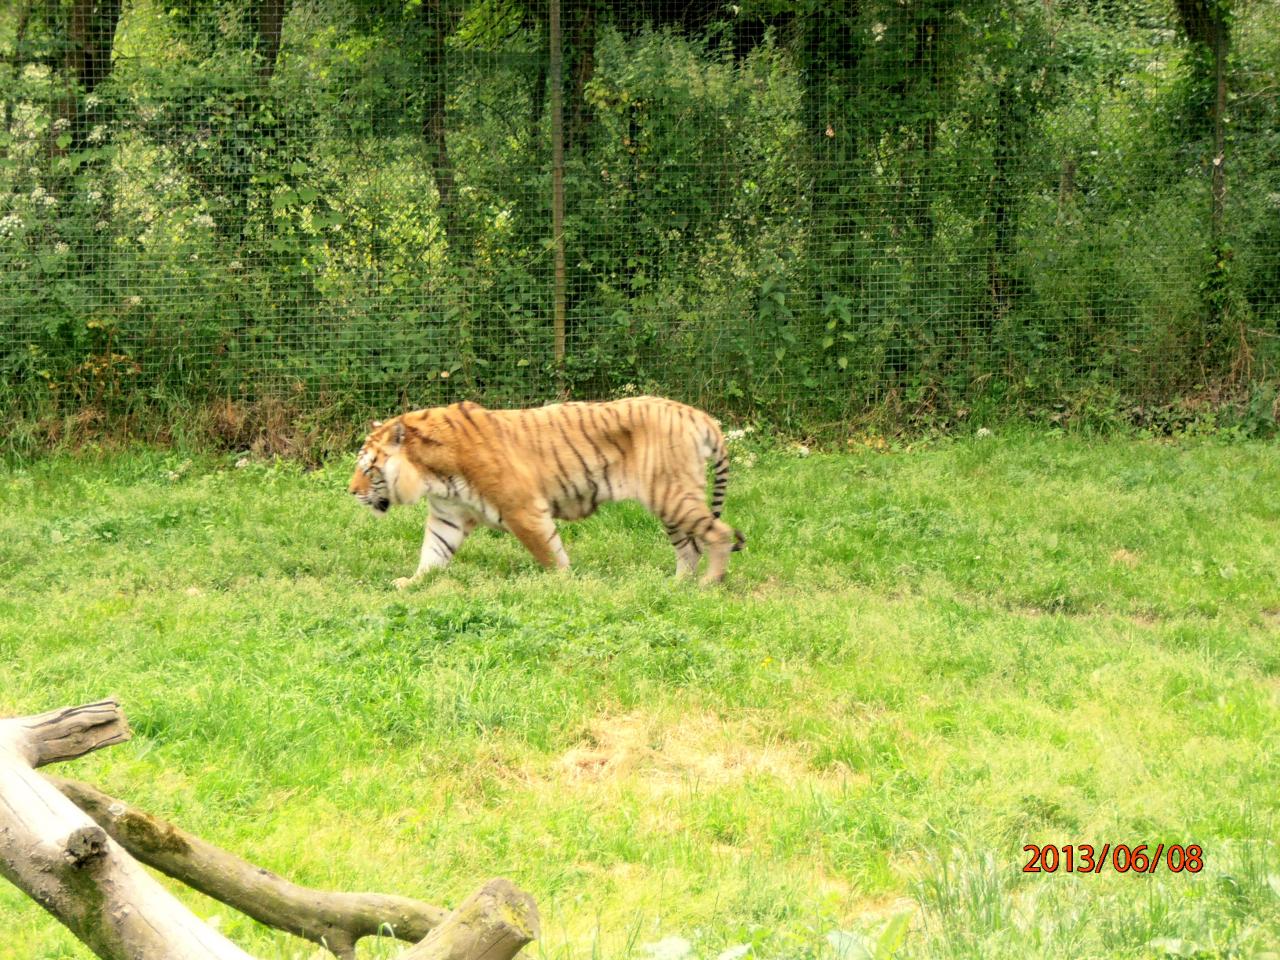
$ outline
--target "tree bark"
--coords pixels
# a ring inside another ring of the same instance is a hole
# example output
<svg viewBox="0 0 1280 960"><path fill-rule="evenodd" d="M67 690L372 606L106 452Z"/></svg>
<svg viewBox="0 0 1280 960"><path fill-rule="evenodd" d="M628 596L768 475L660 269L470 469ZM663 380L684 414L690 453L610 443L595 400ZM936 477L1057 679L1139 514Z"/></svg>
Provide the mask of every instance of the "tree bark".
<svg viewBox="0 0 1280 960"><path fill-rule="evenodd" d="M1225 152L1225 129L1227 93L1227 63L1230 47L1230 0L1174 0L1181 27L1191 47L1192 84L1203 98L1192 111L1191 122L1197 135L1212 135L1210 234L1212 260L1203 283L1207 327L1205 331L1206 341L1211 344L1217 341L1226 318L1229 252L1224 239L1226 183Z"/></svg>
<svg viewBox="0 0 1280 960"><path fill-rule="evenodd" d="M258 70L261 81L268 81L274 73L281 45L283 25L288 5L287 0L260 0L258 16L259 50L260 61Z"/></svg>
<svg viewBox="0 0 1280 960"><path fill-rule="evenodd" d="M1012 88L1013 80L1005 80L998 89L989 201L989 212L992 234L992 245L988 254L988 277L991 311L987 327L1001 322L1013 306L1016 286L1007 266L1015 251L1018 211L1011 170L1025 134L1023 126L1015 117L1015 96Z"/></svg>
<svg viewBox="0 0 1280 960"><path fill-rule="evenodd" d="M571 21L569 27L572 62L571 100L567 128L564 139L565 149L571 153L576 150L585 150L587 135L592 119L592 111L586 100L586 87L593 77L595 68L594 52L596 35L595 3L587 2L570 3L568 8Z"/></svg>
<svg viewBox="0 0 1280 960"><path fill-rule="evenodd" d="M0 730L7 730L11 740L32 768L81 756L89 752L130 739L131 733L117 702L112 698L81 706L62 708L37 715L3 722Z"/></svg>
<svg viewBox="0 0 1280 960"><path fill-rule="evenodd" d="M15 27L12 62L11 89L16 97L17 84L25 64L25 53L24 49L31 11L34 0L27 0L18 11ZM12 131L15 102L11 97L6 97L3 121L3 130L6 134ZM9 151L6 146L0 156L7 155Z"/></svg>
<svg viewBox="0 0 1280 960"><path fill-rule="evenodd" d="M58 115L67 122L72 141L68 151L83 150L88 141L89 126L80 96L91 93L110 76L113 68L112 54L115 35L121 12L121 0L74 0L67 20L67 46L63 64L67 88L58 107ZM55 146L52 151L56 155L63 153L62 149Z"/></svg>
<svg viewBox="0 0 1280 960"><path fill-rule="evenodd" d="M490 881L468 898L420 943L403 954L399 960L510 960L520 949L539 936L539 916L533 899L505 879L495 879Z"/></svg>
<svg viewBox="0 0 1280 960"><path fill-rule="evenodd" d="M1225 0L1175 0L1175 4L1184 33L1191 42L1210 50L1214 50L1219 34L1225 39L1226 25L1223 7Z"/></svg>
<svg viewBox="0 0 1280 960"><path fill-rule="evenodd" d="M422 0L420 7L421 21L426 33L424 74L427 82L422 130L423 137L427 145L441 213L450 250L456 257L465 247L461 234L461 225L455 198L455 178L447 147L446 107L447 79L445 39L449 29L443 0Z"/></svg>
<svg viewBox="0 0 1280 960"><path fill-rule="evenodd" d="M367 893L328 892L301 887L81 782L50 777L51 783L97 823L107 834L139 861L263 923L326 947L338 957L353 958L357 940L385 932L416 944L444 919L448 911L405 897Z"/></svg>
<svg viewBox="0 0 1280 960"><path fill-rule="evenodd" d="M1225 138L1227 31L1224 23L1215 33L1213 50L1215 95L1213 113L1214 147L1212 182L1212 209L1211 222L1215 246L1220 248L1224 221L1226 184L1225 177Z"/></svg>
<svg viewBox="0 0 1280 960"><path fill-rule="evenodd" d="M111 74L114 38L121 11L121 0L74 0L68 21L66 67L85 93L90 93Z"/></svg>

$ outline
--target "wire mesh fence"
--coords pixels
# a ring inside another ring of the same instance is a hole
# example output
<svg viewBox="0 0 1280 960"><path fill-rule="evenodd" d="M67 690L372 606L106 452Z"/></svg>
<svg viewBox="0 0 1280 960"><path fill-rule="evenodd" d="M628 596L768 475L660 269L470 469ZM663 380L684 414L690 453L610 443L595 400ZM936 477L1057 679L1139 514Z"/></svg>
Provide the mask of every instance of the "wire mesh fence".
<svg viewBox="0 0 1280 960"><path fill-rule="evenodd" d="M1158 403L1227 381L1270 389L1280 320L1280 5L1270 0L742 0L103 0L10 0L0 14L0 383L6 403L25 413L140 410L170 401L283 399L299 408L338 403L358 413L472 398L495 406L656 391L724 413L761 414L811 426L839 423L877 406L924 412L1059 403L1094 394L1122 403Z"/></svg>

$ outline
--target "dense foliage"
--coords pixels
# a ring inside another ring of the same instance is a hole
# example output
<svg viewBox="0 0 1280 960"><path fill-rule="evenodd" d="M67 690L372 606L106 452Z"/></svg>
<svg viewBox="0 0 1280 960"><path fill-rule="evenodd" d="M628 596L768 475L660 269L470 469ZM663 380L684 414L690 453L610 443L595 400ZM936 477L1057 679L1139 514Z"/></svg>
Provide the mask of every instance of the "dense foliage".
<svg viewBox="0 0 1280 960"><path fill-rule="evenodd" d="M920 411L1078 402L1161 402L1234 382L1266 406L1280 316L1280 21L1274 0L925 0L747 0L741 4L563 0L566 359L555 364L548 16L545 0L13 0L0 16L0 386L21 413L139 411L161 400L274 400L383 408L468 396L496 404L547 399L562 385L578 397L656 390L727 412L758 413L817 427L877 406Z"/></svg>

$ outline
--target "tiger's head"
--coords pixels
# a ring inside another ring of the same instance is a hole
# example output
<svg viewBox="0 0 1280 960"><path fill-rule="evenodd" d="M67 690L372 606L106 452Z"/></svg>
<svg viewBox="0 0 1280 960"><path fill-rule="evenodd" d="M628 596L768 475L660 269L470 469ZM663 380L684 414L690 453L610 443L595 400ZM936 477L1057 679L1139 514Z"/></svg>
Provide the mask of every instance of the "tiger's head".
<svg viewBox="0 0 1280 960"><path fill-rule="evenodd" d="M393 505L411 505L433 492L443 495L449 490L450 477L458 472L455 444L447 419L442 419L439 409L425 409L403 414L383 423L376 421L359 452L355 470L348 488L350 493L380 517Z"/></svg>
<svg viewBox="0 0 1280 960"><path fill-rule="evenodd" d="M404 425L399 417L387 423L374 421L372 428L358 454L356 468L349 485L349 493L379 516L385 515L393 503L402 502L397 495L397 485L400 478L404 440Z"/></svg>

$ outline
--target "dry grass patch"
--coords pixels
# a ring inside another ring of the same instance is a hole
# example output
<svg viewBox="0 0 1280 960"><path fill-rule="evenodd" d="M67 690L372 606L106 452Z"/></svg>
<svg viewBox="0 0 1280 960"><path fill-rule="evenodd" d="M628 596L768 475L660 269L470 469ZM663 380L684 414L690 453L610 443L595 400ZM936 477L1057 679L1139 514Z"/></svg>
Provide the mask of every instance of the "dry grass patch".
<svg viewBox="0 0 1280 960"><path fill-rule="evenodd" d="M806 756L798 744L762 743L757 725L749 717L730 720L706 711L684 714L667 721L639 710L621 714L603 714L591 720L581 742L562 754L553 765L553 778L567 784L600 783L638 778L659 794L692 781L715 786L737 783L750 776L768 775L790 783L810 775Z"/></svg>
<svg viewBox="0 0 1280 960"><path fill-rule="evenodd" d="M1139 565L1140 559L1138 554L1124 548L1120 548L1113 551L1110 556L1111 563L1133 569Z"/></svg>

